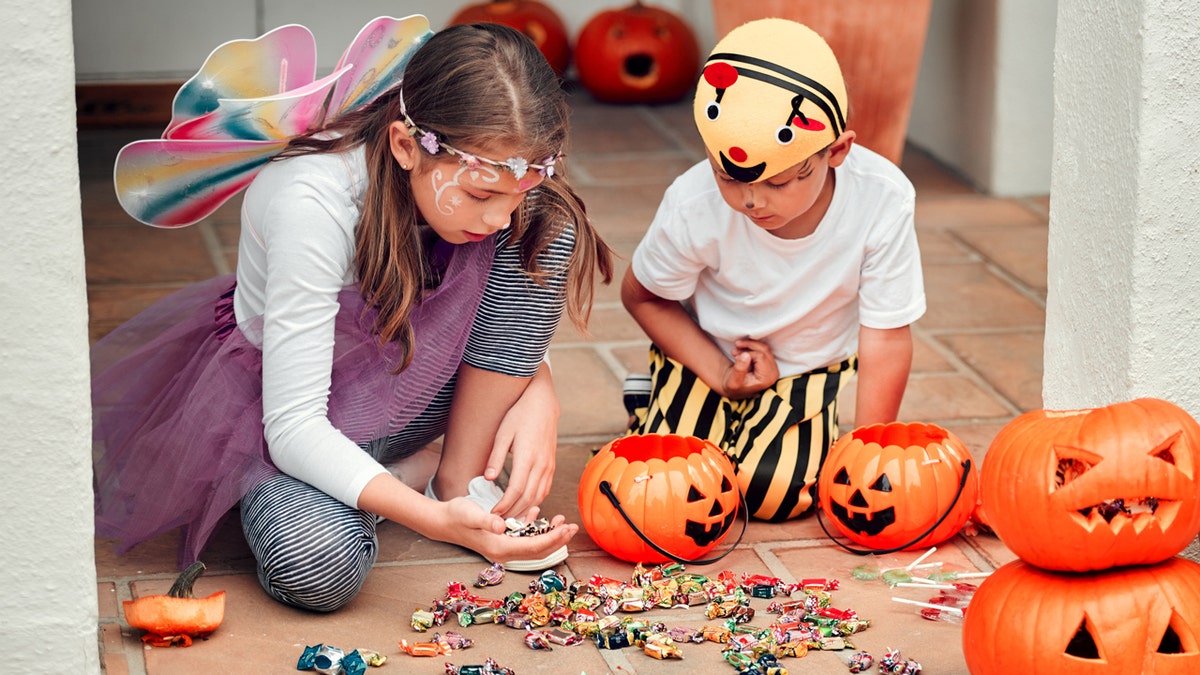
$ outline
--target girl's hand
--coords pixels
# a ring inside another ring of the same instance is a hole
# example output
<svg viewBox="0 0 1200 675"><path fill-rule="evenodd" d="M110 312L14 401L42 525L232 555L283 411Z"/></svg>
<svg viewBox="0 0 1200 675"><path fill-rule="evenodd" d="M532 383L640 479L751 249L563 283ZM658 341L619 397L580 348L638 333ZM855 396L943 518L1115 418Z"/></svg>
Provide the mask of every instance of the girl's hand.
<svg viewBox="0 0 1200 675"><path fill-rule="evenodd" d="M456 498L446 502L436 502L436 532L428 532L429 536L466 547L478 553L490 561L503 563L513 560L527 560L544 558L567 543L578 531L578 524L567 524L563 515L557 515L550 521L553 528L546 534L523 537L505 535L504 519L493 513L484 512L474 503L464 498ZM527 520L537 519L539 509L535 507L523 514Z"/></svg>
<svg viewBox="0 0 1200 675"><path fill-rule="evenodd" d="M486 479L495 480L499 475L508 455L513 456L508 481L504 495L491 512L504 518L511 517L520 518L525 512L540 505L550 491L556 464L557 422L559 415L559 404L550 380L548 367L544 362L519 399L506 413L499 426L484 473Z"/></svg>
<svg viewBox="0 0 1200 675"><path fill-rule="evenodd" d="M746 338L736 340L732 358L732 362L726 370L721 383L725 398L740 399L754 395L773 385L779 378L778 366L767 342Z"/></svg>

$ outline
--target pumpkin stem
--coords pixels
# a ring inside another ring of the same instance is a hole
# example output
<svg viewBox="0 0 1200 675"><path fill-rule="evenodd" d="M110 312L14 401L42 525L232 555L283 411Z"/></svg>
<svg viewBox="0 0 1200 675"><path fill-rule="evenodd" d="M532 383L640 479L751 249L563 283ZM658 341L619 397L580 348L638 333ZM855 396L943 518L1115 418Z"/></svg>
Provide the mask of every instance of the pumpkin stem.
<svg viewBox="0 0 1200 675"><path fill-rule="evenodd" d="M205 571L206 567L202 562L196 561L183 570L172 585L168 592L168 596L175 598L193 598L193 585L200 575Z"/></svg>

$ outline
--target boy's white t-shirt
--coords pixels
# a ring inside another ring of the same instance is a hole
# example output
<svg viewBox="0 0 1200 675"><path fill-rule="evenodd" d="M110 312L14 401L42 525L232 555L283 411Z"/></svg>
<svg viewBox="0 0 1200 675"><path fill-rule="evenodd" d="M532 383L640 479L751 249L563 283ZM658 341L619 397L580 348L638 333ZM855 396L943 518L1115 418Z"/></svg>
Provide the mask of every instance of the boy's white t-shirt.
<svg viewBox="0 0 1200 675"><path fill-rule="evenodd" d="M881 156L856 144L836 171L835 189L829 208L813 234L794 240L777 238L728 206L721 195L708 160L700 162L676 179L666 192L654 220L634 254L631 268L638 281L655 295L687 304L701 327L729 355L735 339L748 337L768 342L784 378L842 361L857 352L859 326L882 329L905 327L923 315L926 307L921 265L914 223L915 188L899 169Z"/></svg>

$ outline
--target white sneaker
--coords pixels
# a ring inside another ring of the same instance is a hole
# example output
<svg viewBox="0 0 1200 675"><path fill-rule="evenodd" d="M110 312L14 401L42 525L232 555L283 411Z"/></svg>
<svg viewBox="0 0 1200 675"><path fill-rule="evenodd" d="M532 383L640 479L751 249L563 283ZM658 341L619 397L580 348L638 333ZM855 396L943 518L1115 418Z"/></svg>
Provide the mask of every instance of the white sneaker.
<svg viewBox="0 0 1200 675"><path fill-rule="evenodd" d="M488 480L482 476L477 476L469 482L466 498L479 506L486 512L490 512L503 496L503 491L493 482ZM565 545L540 559L532 560L514 560L502 564L506 570L522 572L541 572L563 562L570 555ZM427 497L436 501L441 501L436 495L433 488L433 477L427 485L425 493Z"/></svg>

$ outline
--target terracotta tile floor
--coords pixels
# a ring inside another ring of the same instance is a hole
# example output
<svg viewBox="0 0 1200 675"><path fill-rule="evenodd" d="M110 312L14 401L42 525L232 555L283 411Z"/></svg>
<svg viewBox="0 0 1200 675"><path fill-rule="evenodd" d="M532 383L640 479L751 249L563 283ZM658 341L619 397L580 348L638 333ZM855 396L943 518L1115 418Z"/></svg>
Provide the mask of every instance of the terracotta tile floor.
<svg viewBox="0 0 1200 675"><path fill-rule="evenodd" d="M520 673L659 673L732 672L713 643L685 646L683 661L657 661L635 650L602 651L589 644L536 652L525 647L521 632L497 626L463 628L476 643L472 649L446 657L418 659L399 652L397 641L429 639L408 626L412 611L444 595L448 581L472 582L484 565L481 559L455 547L428 541L395 524L381 525L379 562L359 597L335 615L317 615L294 610L268 599L258 586L252 560L236 525L223 528L205 558L210 570L198 583L198 593L228 590L226 623L209 639L187 649L145 649L121 618L120 600L165 590L175 574L175 539L169 535L116 558L105 541L96 542L103 658L108 673L292 673L303 646L321 643L378 650L390 658L383 672L443 673L446 660L463 666L491 657ZM928 313L915 325L916 357L901 418L941 424L961 437L979 460L998 429L1021 411L1040 407L1045 288L1048 198L1002 199L984 196L915 148L903 157L902 167L918 188L917 220L928 295ZM158 129L81 132L80 146L91 334L95 340L156 299L182 286L234 268L238 210L233 202L198 226L172 231L151 229L133 221L118 208L110 186L114 152L127 141L155 136ZM599 228L622 256L620 274L672 177L702 156L687 104L657 107L608 107L575 93L569 170ZM904 590L852 579L849 570L865 561L834 546L812 518L784 524L752 523L738 550L715 566L690 571L715 574L723 569L785 578L837 577L843 581L835 601L874 621L853 642L878 656L890 646L921 662L927 675L965 673L958 624L922 620L912 607L889 600ZM626 416L621 405L620 384L627 371L644 369L646 339L620 306L616 286L600 289L590 339L564 327L551 348L562 405L559 476L544 510L578 520L575 485L591 450L619 435ZM931 559L966 570L990 570L1013 557L993 535L981 535L945 541ZM573 579L596 574L628 579L632 567L607 556L581 531L561 572ZM785 663L791 673L845 672L846 652L816 652ZM709 623L700 608L656 612L646 618L692 627ZM526 589L531 576L511 573L494 597ZM843 410L843 426L853 425L852 391ZM429 468L415 464L405 468L414 483ZM918 553L892 555L891 564L904 565ZM766 601L754 601L761 614Z"/></svg>

